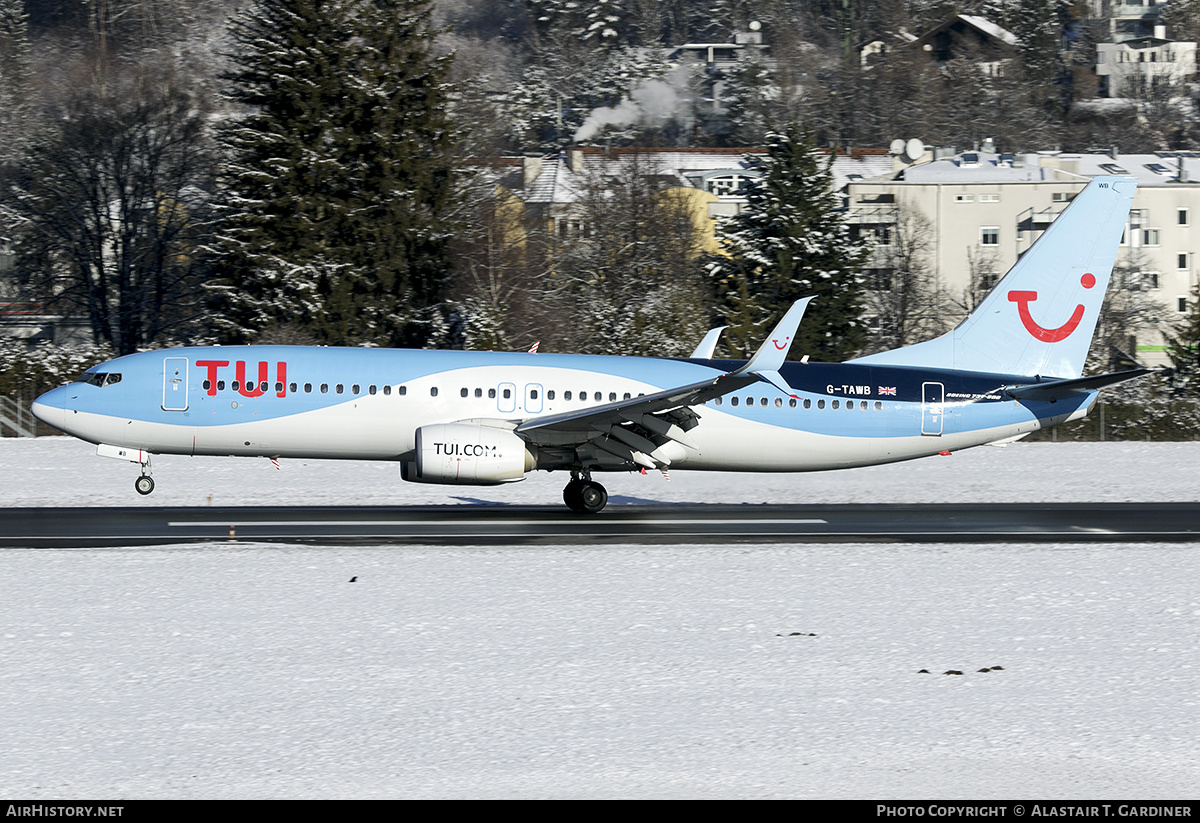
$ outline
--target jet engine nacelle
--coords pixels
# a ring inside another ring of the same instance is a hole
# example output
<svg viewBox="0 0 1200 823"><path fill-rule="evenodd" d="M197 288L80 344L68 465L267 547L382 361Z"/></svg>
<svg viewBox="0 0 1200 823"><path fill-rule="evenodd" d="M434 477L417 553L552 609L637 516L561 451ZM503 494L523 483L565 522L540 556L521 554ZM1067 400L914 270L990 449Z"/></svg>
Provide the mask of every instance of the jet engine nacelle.
<svg viewBox="0 0 1200 823"><path fill-rule="evenodd" d="M472 485L495 485L523 480L526 472L536 468L536 460L524 441L510 430L473 422L460 422L419 427L415 434L416 460L402 463L401 474L403 479L412 482Z"/></svg>

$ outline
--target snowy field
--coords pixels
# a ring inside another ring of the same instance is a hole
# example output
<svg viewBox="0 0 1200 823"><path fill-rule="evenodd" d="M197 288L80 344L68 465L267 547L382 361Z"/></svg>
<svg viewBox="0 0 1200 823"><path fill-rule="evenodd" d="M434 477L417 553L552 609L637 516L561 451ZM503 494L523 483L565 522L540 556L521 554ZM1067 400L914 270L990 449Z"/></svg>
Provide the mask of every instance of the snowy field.
<svg viewBox="0 0 1200 823"><path fill-rule="evenodd" d="M1200 547L1187 544L666 546L487 548L299 547L213 544L170 548L0 551L0 719L0 794L28 798L473 797L1196 798L1200 772ZM605 480L617 506L634 500L741 503L1200 499L1200 444L1017 444L893 466L809 476L618 476ZM510 487L448 490L400 483L394 465L251 460L156 459L157 492L145 501L131 489L136 466L95 457L89 446L68 439L0 440L0 486L4 505L251 504L558 503L563 477L545 476Z"/></svg>

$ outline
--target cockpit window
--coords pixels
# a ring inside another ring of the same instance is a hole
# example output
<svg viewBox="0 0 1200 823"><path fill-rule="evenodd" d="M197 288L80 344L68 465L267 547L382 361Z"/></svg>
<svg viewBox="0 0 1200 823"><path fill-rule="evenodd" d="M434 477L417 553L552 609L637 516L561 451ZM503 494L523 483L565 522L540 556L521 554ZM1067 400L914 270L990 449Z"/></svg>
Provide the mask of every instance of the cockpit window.
<svg viewBox="0 0 1200 823"><path fill-rule="evenodd" d="M108 385L112 385L121 381L122 377L122 373L106 373L89 371L80 375L75 381L85 383L99 387Z"/></svg>

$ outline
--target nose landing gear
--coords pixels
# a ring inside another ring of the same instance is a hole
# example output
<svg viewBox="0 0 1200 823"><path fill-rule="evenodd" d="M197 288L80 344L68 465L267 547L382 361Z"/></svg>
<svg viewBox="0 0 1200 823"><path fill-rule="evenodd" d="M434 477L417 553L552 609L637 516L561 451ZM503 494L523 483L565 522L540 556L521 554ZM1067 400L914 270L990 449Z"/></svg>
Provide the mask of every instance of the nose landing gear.
<svg viewBox="0 0 1200 823"><path fill-rule="evenodd" d="M591 514L598 513L606 506L608 499L607 491L602 485L591 480L589 471L583 473L572 471L572 479L563 490L563 499L567 506L574 512Z"/></svg>
<svg viewBox="0 0 1200 823"><path fill-rule="evenodd" d="M149 454L144 452L139 452L140 461L141 475L135 481L135 489L141 496L149 495L155 489L155 483L153 479L150 475L152 471Z"/></svg>

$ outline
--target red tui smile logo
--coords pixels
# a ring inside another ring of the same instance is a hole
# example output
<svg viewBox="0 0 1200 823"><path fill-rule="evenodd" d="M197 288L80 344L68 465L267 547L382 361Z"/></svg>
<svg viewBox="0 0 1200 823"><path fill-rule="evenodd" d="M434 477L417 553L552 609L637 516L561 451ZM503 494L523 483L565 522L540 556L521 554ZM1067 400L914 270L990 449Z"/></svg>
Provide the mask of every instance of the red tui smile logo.
<svg viewBox="0 0 1200 823"><path fill-rule="evenodd" d="M1029 304L1037 299L1037 292L1014 290L1008 293L1008 301L1017 303L1020 318L1027 331L1038 340L1052 343L1061 341L1069 337L1078 326L1085 312L1085 307L1081 304L1076 306L1070 318L1062 326L1052 329L1044 328L1034 321L1030 312ZM1095 287L1096 280L1093 274L1085 273L1081 278L1081 284L1086 290Z"/></svg>

